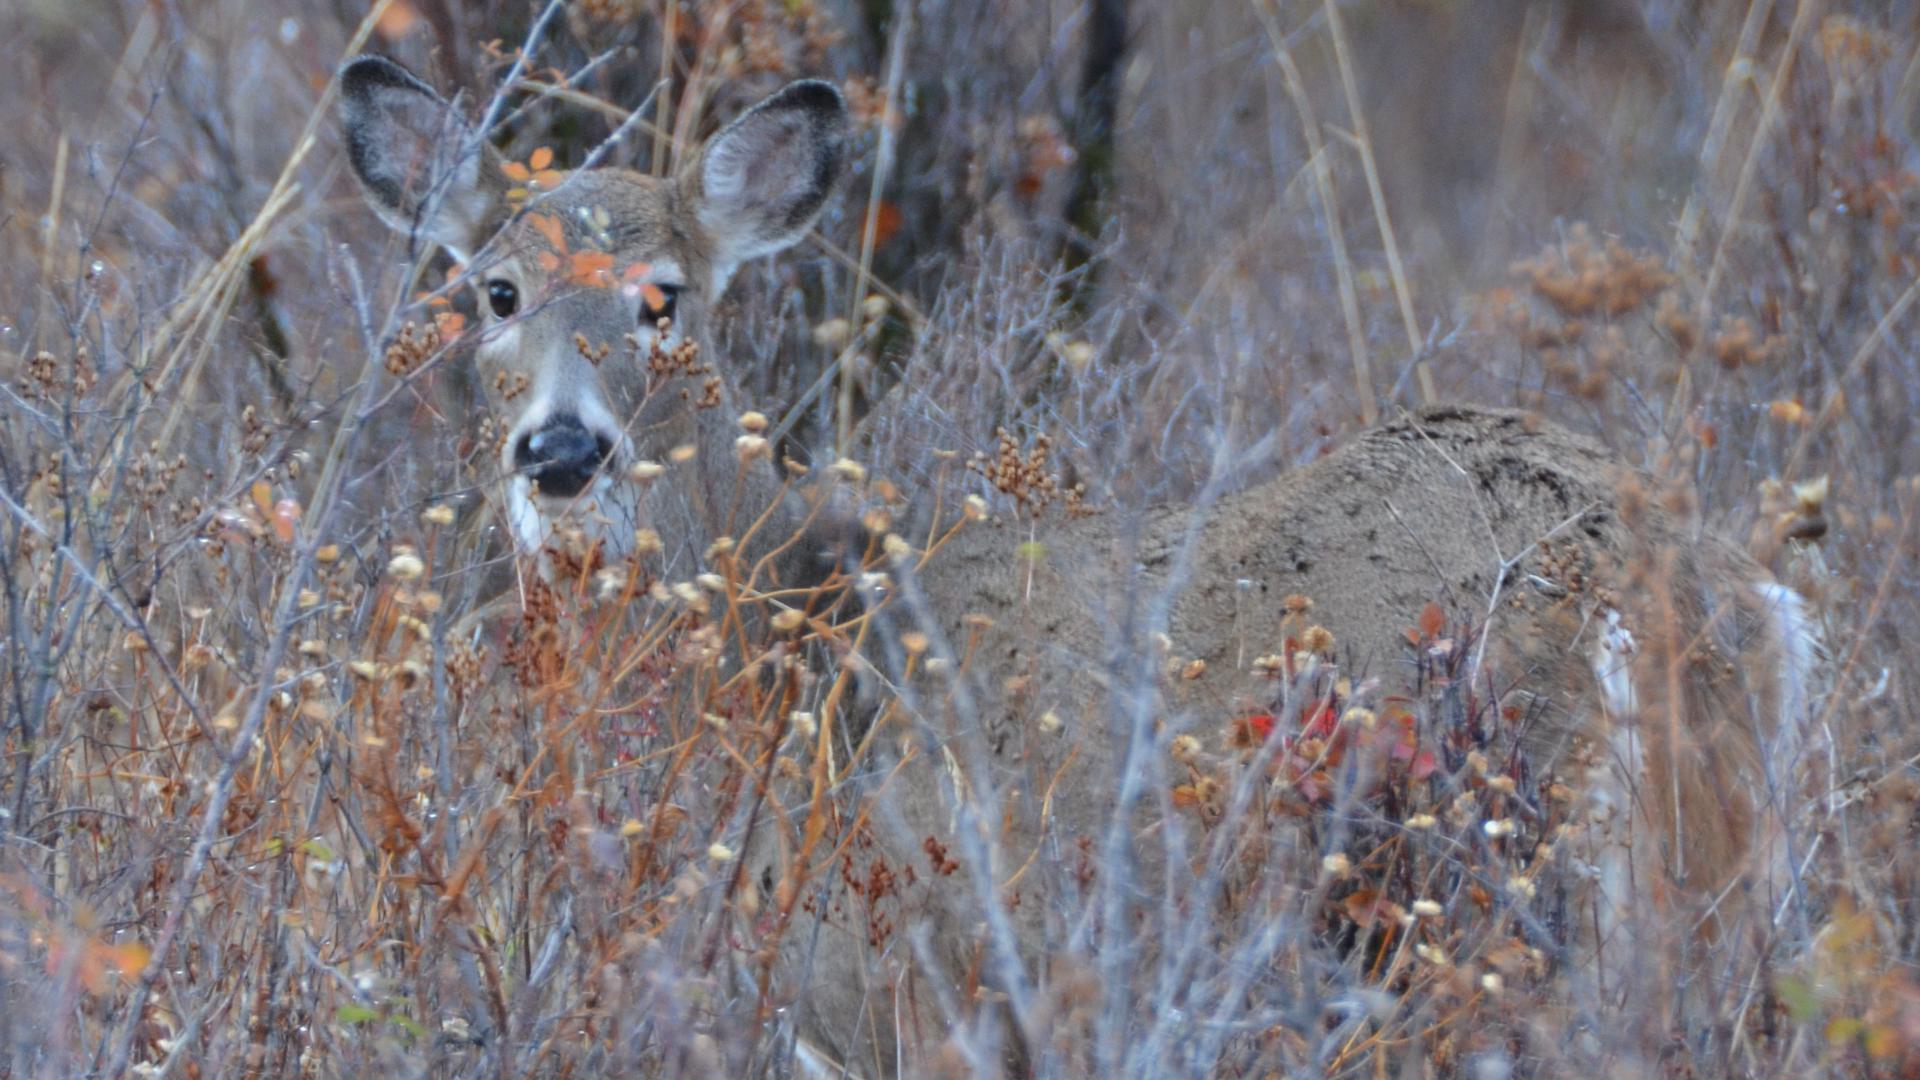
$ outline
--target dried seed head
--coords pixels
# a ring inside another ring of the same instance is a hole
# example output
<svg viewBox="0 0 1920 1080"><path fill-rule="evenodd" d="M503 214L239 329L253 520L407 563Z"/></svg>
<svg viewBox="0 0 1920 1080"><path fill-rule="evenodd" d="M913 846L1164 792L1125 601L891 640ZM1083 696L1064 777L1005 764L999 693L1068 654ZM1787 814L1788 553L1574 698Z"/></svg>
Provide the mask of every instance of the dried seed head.
<svg viewBox="0 0 1920 1080"><path fill-rule="evenodd" d="M769 425L768 417L762 413L750 410L741 414L737 420L739 427L745 432L756 435L764 433Z"/></svg>
<svg viewBox="0 0 1920 1080"><path fill-rule="evenodd" d="M1516 832L1515 822L1509 818L1500 818L1486 820L1482 826L1482 830L1489 838L1501 838L1511 836Z"/></svg>
<svg viewBox="0 0 1920 1080"><path fill-rule="evenodd" d="M1793 485L1792 491L1797 507L1802 513L1813 514L1821 511L1828 496L1830 488L1830 477L1826 473L1814 480Z"/></svg>
<svg viewBox="0 0 1920 1080"><path fill-rule="evenodd" d="M887 316L890 310L890 303L886 297L878 294L869 294L862 303L862 315L869 322L881 320Z"/></svg>
<svg viewBox="0 0 1920 1080"><path fill-rule="evenodd" d="M912 556L913 552L911 546L907 541L896 534L888 533L884 538L882 544L883 550L889 559L896 563L904 562Z"/></svg>
<svg viewBox="0 0 1920 1080"><path fill-rule="evenodd" d="M901 636L901 645L909 654L917 656L925 652L929 646L929 640L926 634L916 631L908 631Z"/></svg>
<svg viewBox="0 0 1920 1080"><path fill-rule="evenodd" d="M455 512L452 507L445 504L437 504L424 511L422 515L423 520L430 525L441 526L451 525L455 519Z"/></svg>
<svg viewBox="0 0 1920 1080"><path fill-rule="evenodd" d="M866 479L867 473L865 467L857 462L846 458L841 458L833 463L828 469L832 474L851 483L857 484L862 482Z"/></svg>
<svg viewBox="0 0 1920 1080"><path fill-rule="evenodd" d="M1190 734L1183 734L1176 737L1172 742L1170 748L1170 754L1174 760L1183 764L1189 764L1199 757L1202 749L1202 744L1198 738Z"/></svg>
<svg viewBox="0 0 1920 1080"><path fill-rule="evenodd" d="M1064 725L1062 720L1054 710L1049 709L1043 712L1038 719L1038 727L1042 733L1050 735L1058 734L1062 730Z"/></svg>
<svg viewBox="0 0 1920 1080"><path fill-rule="evenodd" d="M1351 865L1348 856L1341 852L1334 852L1323 857L1321 865L1323 870L1329 875L1336 878L1343 878L1351 871Z"/></svg>
<svg viewBox="0 0 1920 1080"><path fill-rule="evenodd" d="M1438 822L1434 815L1427 813L1417 813L1409 817L1405 823L1411 829L1431 829L1437 826Z"/></svg>
<svg viewBox="0 0 1920 1080"><path fill-rule="evenodd" d="M1302 635L1301 642L1302 647L1312 654L1330 657L1334 651L1335 641L1334 635L1322 626L1316 624L1307 628Z"/></svg>
<svg viewBox="0 0 1920 1080"><path fill-rule="evenodd" d="M596 590L599 601L606 602L617 598L626 590L627 578L623 570L616 567L607 567L595 573Z"/></svg>
<svg viewBox="0 0 1920 1080"><path fill-rule="evenodd" d="M715 562L735 551L736 541L731 537L723 536L715 539L709 546L705 553L705 558L711 562Z"/></svg>
<svg viewBox="0 0 1920 1080"><path fill-rule="evenodd" d="M664 471L664 466L654 461L643 460L634 462L627 470L628 477L637 482L647 482L659 477Z"/></svg>
<svg viewBox="0 0 1920 1080"><path fill-rule="evenodd" d="M736 457L743 465L762 458L771 460L771 446L766 438L757 434L743 434L736 439Z"/></svg>
<svg viewBox="0 0 1920 1080"><path fill-rule="evenodd" d="M977 494L969 494L965 500L965 513L968 519L976 521L983 521L987 519L989 512L988 502L981 496Z"/></svg>
<svg viewBox="0 0 1920 1080"><path fill-rule="evenodd" d="M675 464L683 464L693 459L697 454L697 446L690 444L683 444L673 448L668 455L669 461Z"/></svg>
<svg viewBox="0 0 1920 1080"><path fill-rule="evenodd" d="M723 863L730 862L735 856L734 850L723 843L716 842L709 847L707 854L710 860L716 863Z"/></svg>
<svg viewBox="0 0 1920 1080"><path fill-rule="evenodd" d="M726 588L726 581L722 576L708 571L697 576L696 581L701 587L716 593L723 593Z"/></svg>
<svg viewBox="0 0 1920 1080"><path fill-rule="evenodd" d="M645 556L657 553L664 549L661 537L654 529L647 527L641 527L634 532L634 554L638 556Z"/></svg>
<svg viewBox="0 0 1920 1080"><path fill-rule="evenodd" d="M1440 904L1430 899L1422 898L1412 901L1411 910L1416 916L1425 917L1436 917L1442 915L1444 910Z"/></svg>
<svg viewBox="0 0 1920 1080"><path fill-rule="evenodd" d="M813 328L812 335L814 342L824 348L838 349L846 344L851 334L851 326L848 320L843 318L834 318L824 321Z"/></svg>
<svg viewBox="0 0 1920 1080"><path fill-rule="evenodd" d="M812 712L796 710L790 714L789 721L794 730L805 738L811 738L816 734L818 729L815 717Z"/></svg>
<svg viewBox="0 0 1920 1080"><path fill-rule="evenodd" d="M775 613L770 621L775 630L784 633L791 632L802 626L806 620L805 612L797 609L788 608Z"/></svg>
<svg viewBox="0 0 1920 1080"><path fill-rule="evenodd" d="M410 548L400 547L387 566L389 574L400 581L415 581L424 573L425 567L423 562Z"/></svg>

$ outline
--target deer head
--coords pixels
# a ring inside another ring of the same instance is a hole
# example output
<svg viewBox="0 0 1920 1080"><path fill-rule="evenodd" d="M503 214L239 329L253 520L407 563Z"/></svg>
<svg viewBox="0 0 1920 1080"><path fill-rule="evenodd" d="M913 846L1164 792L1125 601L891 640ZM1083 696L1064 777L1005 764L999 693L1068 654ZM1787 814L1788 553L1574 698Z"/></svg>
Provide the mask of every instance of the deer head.
<svg viewBox="0 0 1920 1080"><path fill-rule="evenodd" d="M848 120L842 96L827 82L793 81L721 129L678 177L660 178L616 168L533 175L507 163L471 121L405 68L369 55L351 62L341 73L340 115L353 167L375 212L398 231L450 250L478 291L481 319L475 356L481 384L505 431L500 447L507 514L520 549L537 553L564 523L578 525L612 559L632 551L636 528L650 528L666 539L668 567L694 561L738 500L756 513L777 488L770 465L736 461L732 378L725 364L697 352L709 310L743 262L794 245L817 220L845 167ZM627 476L631 468L689 445L695 453L692 481L653 486Z"/></svg>

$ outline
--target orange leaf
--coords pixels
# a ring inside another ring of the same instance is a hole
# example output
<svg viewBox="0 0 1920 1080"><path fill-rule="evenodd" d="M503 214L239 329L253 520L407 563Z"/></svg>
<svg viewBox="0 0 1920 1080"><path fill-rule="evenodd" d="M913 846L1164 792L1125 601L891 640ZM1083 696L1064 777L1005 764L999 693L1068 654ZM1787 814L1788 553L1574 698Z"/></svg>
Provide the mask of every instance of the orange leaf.
<svg viewBox="0 0 1920 1080"><path fill-rule="evenodd" d="M552 150L546 147L540 147L533 151L528 160L528 165L536 172L550 168L554 156Z"/></svg>
<svg viewBox="0 0 1920 1080"><path fill-rule="evenodd" d="M1347 916L1361 928L1369 928L1382 919L1395 919L1400 913L1399 906L1371 889L1360 889L1346 897L1342 902Z"/></svg>
<svg viewBox="0 0 1920 1080"><path fill-rule="evenodd" d="M275 503L272 523L275 534L282 543L291 543L298 523L303 513L301 505L293 498L284 498Z"/></svg>
<svg viewBox="0 0 1920 1080"><path fill-rule="evenodd" d="M464 316L456 311L442 311L435 314L436 326L443 341L449 342L458 337L464 328Z"/></svg>
<svg viewBox="0 0 1920 1080"><path fill-rule="evenodd" d="M1427 638L1437 638L1446 625L1444 611L1437 602L1429 601L1425 606L1420 614L1419 625L1422 635Z"/></svg>
<svg viewBox="0 0 1920 1080"><path fill-rule="evenodd" d="M566 174L562 171L550 169L544 169L534 173L532 177L533 186L546 190L550 190L557 187L564 181Z"/></svg>
<svg viewBox="0 0 1920 1080"><path fill-rule="evenodd" d="M511 180L521 184L527 183L531 178L532 174L528 167L518 162L508 161L502 167L503 173Z"/></svg>
<svg viewBox="0 0 1920 1080"><path fill-rule="evenodd" d="M101 947L108 953L108 963L119 971L124 977L131 978L138 975L147 965L151 957L150 949L135 940L121 944Z"/></svg>
<svg viewBox="0 0 1920 1080"><path fill-rule="evenodd" d="M632 283L650 271L650 264L643 262L635 262L626 267L621 274L621 280L626 283Z"/></svg>
<svg viewBox="0 0 1920 1080"><path fill-rule="evenodd" d="M551 249L564 253L567 249L567 245L563 225L555 215L542 213L529 216L530 225L544 238Z"/></svg>
<svg viewBox="0 0 1920 1080"><path fill-rule="evenodd" d="M265 519L271 517L273 502L272 488L270 483L263 479L255 481L251 487L250 493L254 507L258 510L260 518Z"/></svg>
<svg viewBox="0 0 1920 1080"><path fill-rule="evenodd" d="M578 284L601 286L610 284L610 273L613 263L613 257L608 253L587 251L574 253L571 258L569 277Z"/></svg>
<svg viewBox="0 0 1920 1080"><path fill-rule="evenodd" d="M884 247L891 238L897 234L903 223L903 214L895 204L882 200L875 209L874 218L874 244L876 248Z"/></svg>
<svg viewBox="0 0 1920 1080"><path fill-rule="evenodd" d="M419 21L420 17L408 0L393 0L382 13L376 25L376 29L380 36L389 41L393 41L405 36Z"/></svg>

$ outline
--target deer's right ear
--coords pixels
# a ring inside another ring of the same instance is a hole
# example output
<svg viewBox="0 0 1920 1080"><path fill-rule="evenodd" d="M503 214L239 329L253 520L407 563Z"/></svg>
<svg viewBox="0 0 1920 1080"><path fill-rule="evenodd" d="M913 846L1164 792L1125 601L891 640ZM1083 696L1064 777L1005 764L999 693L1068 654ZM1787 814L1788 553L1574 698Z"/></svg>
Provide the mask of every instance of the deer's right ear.
<svg viewBox="0 0 1920 1080"><path fill-rule="evenodd" d="M505 218L507 185L496 152L452 106L402 66L379 56L363 56L349 63L340 73L339 113L353 169L374 209L393 228L446 246L462 261L468 261Z"/></svg>

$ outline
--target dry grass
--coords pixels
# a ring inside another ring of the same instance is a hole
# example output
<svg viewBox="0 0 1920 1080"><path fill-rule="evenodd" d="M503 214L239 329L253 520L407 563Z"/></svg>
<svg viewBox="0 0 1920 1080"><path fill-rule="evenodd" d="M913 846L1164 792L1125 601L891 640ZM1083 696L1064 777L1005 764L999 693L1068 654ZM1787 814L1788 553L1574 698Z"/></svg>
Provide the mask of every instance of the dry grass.
<svg viewBox="0 0 1920 1080"><path fill-rule="evenodd" d="M25 2L0 13L0 93L15 124L0 149L0 916L0 1075L762 1075L792 1068L792 916L832 887L864 904L872 947L918 947L886 903L893 875L940 873L941 851L890 863L860 846L888 791L864 716L904 707L854 680L860 654L924 664L914 641L877 641L874 587L899 556L874 541L861 571L805 591L778 588L753 506L698 582L561 550L550 580L513 565L493 508L498 418L483 418L446 310L415 301L442 279L361 209L331 129L329 75L362 37L498 109L502 150L578 163L625 124L615 161L666 170L720 120L796 73L843 83L862 126L858 172L812 245L741 273L709 343L796 458L863 461L831 480L932 557L968 493L1029 513L1115 512L1265 478L1423 395L1526 406L1599 437L1662 481L1644 496L1735 537L1813 600L1831 655L1831 686L1807 720L1828 749L1806 768L1793 808L1801 891L1752 964L1691 982L1663 955L1616 958L1599 977L1568 964L1578 873L1547 844L1567 822L1560 778L1533 771L1463 670L1474 628L1407 612L1423 661L1407 686L1350 685L1317 660L1306 626L1273 643L1275 708L1159 754L1163 794L1200 831L1280 820L1264 843L1195 845L1196 882L1235 897L1227 923L1168 920L1154 992L1119 1000L1063 959L1042 1073L1122 1060L1193 1073L1907 1075L1920 1066L1920 863L1915 862L1920 364L1916 25L1910 14L1800 3L1527 5L1496 16L1409 2L1134 4L1111 133L1086 122L1085 6L769 3L382 4L155 4ZM744 854L776 835L790 855L781 879L753 880ZM1082 180L1103 192L1098 236L1069 214ZM1286 776L1275 806L1244 778Z"/></svg>

